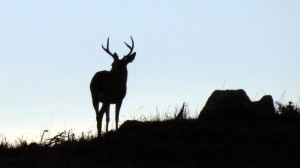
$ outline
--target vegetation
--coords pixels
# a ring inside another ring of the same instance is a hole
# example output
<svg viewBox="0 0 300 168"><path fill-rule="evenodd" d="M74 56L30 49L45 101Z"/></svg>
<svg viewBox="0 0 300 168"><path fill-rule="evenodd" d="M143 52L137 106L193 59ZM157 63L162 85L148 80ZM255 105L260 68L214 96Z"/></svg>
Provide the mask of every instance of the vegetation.
<svg viewBox="0 0 300 168"><path fill-rule="evenodd" d="M226 167L252 167L256 166L269 167L299 167L300 149L299 137L300 125L300 112L298 107L291 102L286 105L277 102L276 118L268 120L253 121L249 120L245 121L226 120L218 121L210 121L203 119L195 119L189 118L184 104L173 118L161 119L157 118L152 121L127 121L123 123L118 131L111 131L105 134L99 139L90 132L77 136L71 131L64 131L49 139L43 139L38 143L33 142L29 144L22 139L18 139L16 144L12 145L3 138L0 144L0 167L7 167L11 166L22 167L54 167L58 166L75 167L129 167L134 167L147 166L154 167L163 166L190 167L194 166L213 167L219 166Z"/></svg>
<svg viewBox="0 0 300 168"><path fill-rule="evenodd" d="M281 118L284 118L290 120L294 120L298 121L300 120L299 116L300 118L300 108L293 104L293 102L289 102L287 103L289 104L285 105L279 102L276 102L277 108L276 113L280 115Z"/></svg>

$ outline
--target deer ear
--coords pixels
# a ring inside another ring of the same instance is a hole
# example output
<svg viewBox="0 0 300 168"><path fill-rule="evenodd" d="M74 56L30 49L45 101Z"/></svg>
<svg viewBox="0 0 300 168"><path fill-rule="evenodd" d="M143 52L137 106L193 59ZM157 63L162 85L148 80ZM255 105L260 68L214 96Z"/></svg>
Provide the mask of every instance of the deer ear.
<svg viewBox="0 0 300 168"><path fill-rule="evenodd" d="M135 51L134 53L130 54L132 55L126 56L122 59L128 63L131 62L135 59L136 53Z"/></svg>
<svg viewBox="0 0 300 168"><path fill-rule="evenodd" d="M113 54L113 58L114 60L118 60L119 58L116 52Z"/></svg>

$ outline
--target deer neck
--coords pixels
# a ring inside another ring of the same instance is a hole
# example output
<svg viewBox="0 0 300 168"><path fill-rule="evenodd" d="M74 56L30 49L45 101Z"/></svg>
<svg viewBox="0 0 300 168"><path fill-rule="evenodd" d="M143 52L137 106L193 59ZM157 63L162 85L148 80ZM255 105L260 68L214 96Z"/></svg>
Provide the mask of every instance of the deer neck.
<svg viewBox="0 0 300 168"><path fill-rule="evenodd" d="M128 73L127 69L121 69L123 70L115 71L111 71L111 72L115 78L118 82L118 83L126 85Z"/></svg>

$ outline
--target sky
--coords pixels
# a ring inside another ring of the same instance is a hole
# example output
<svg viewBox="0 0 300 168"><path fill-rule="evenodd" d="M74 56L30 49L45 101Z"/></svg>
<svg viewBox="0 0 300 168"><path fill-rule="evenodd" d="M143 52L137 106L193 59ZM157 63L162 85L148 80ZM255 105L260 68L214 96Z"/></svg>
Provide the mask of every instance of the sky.
<svg viewBox="0 0 300 168"><path fill-rule="evenodd" d="M196 117L213 91L217 89L244 89L251 100L257 101L264 95L272 95L274 100L284 102L291 101L300 104L300 80L299 76L300 54L300 0L230 0L226 1L208 0L184 0L163 1L155 0L107 1L89 0L85 1L73 0L53 0L49 1L31 0L24 1L12 0L0 0L0 138L4 137L12 141L21 137L26 140L38 140L45 129L49 130L48 137L55 135L59 132L71 129L75 132L96 132L96 121L89 88L90 80L97 71L110 70L113 59L102 50L101 46L110 36L110 50L124 56L128 51L123 41L130 43L130 35L135 41L136 60L128 65L127 94L123 102L120 115L120 124L127 120L150 118L158 116L173 115L176 109L186 102L192 117ZM114 129L114 106L111 106L111 116L110 129Z"/></svg>

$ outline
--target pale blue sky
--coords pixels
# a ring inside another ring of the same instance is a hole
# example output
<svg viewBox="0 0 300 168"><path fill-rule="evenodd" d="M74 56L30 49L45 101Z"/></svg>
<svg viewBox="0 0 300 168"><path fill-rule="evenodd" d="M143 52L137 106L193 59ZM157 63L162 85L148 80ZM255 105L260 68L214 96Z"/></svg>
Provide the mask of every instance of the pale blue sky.
<svg viewBox="0 0 300 168"><path fill-rule="evenodd" d="M101 44L106 42L107 37L110 37L110 49L122 55L128 52L128 48L124 45L124 41L130 42L130 34L134 38L137 55L135 61L129 65L128 92L122 107L120 117L121 123L128 119L138 119L142 116L153 117L157 112L161 115L174 112L175 107L186 101L193 116L199 113L210 94L216 89L244 89L252 100L258 100L265 94L271 94L276 102L283 96L285 101L299 102L300 90L299 66L300 62L300 0L284 0L219 1L205 0L183 1L179 0L167 1L96 1L53 0L49 1L31 0L24 1L12 0L0 0L0 7L0 115L0 134L12 138L23 136L29 140L38 139L43 129L49 129L52 135L65 129L74 129L79 132L91 130L95 131L96 121L89 90L89 83L95 72L110 68L113 59L101 49ZM112 111L110 128L114 128Z"/></svg>

